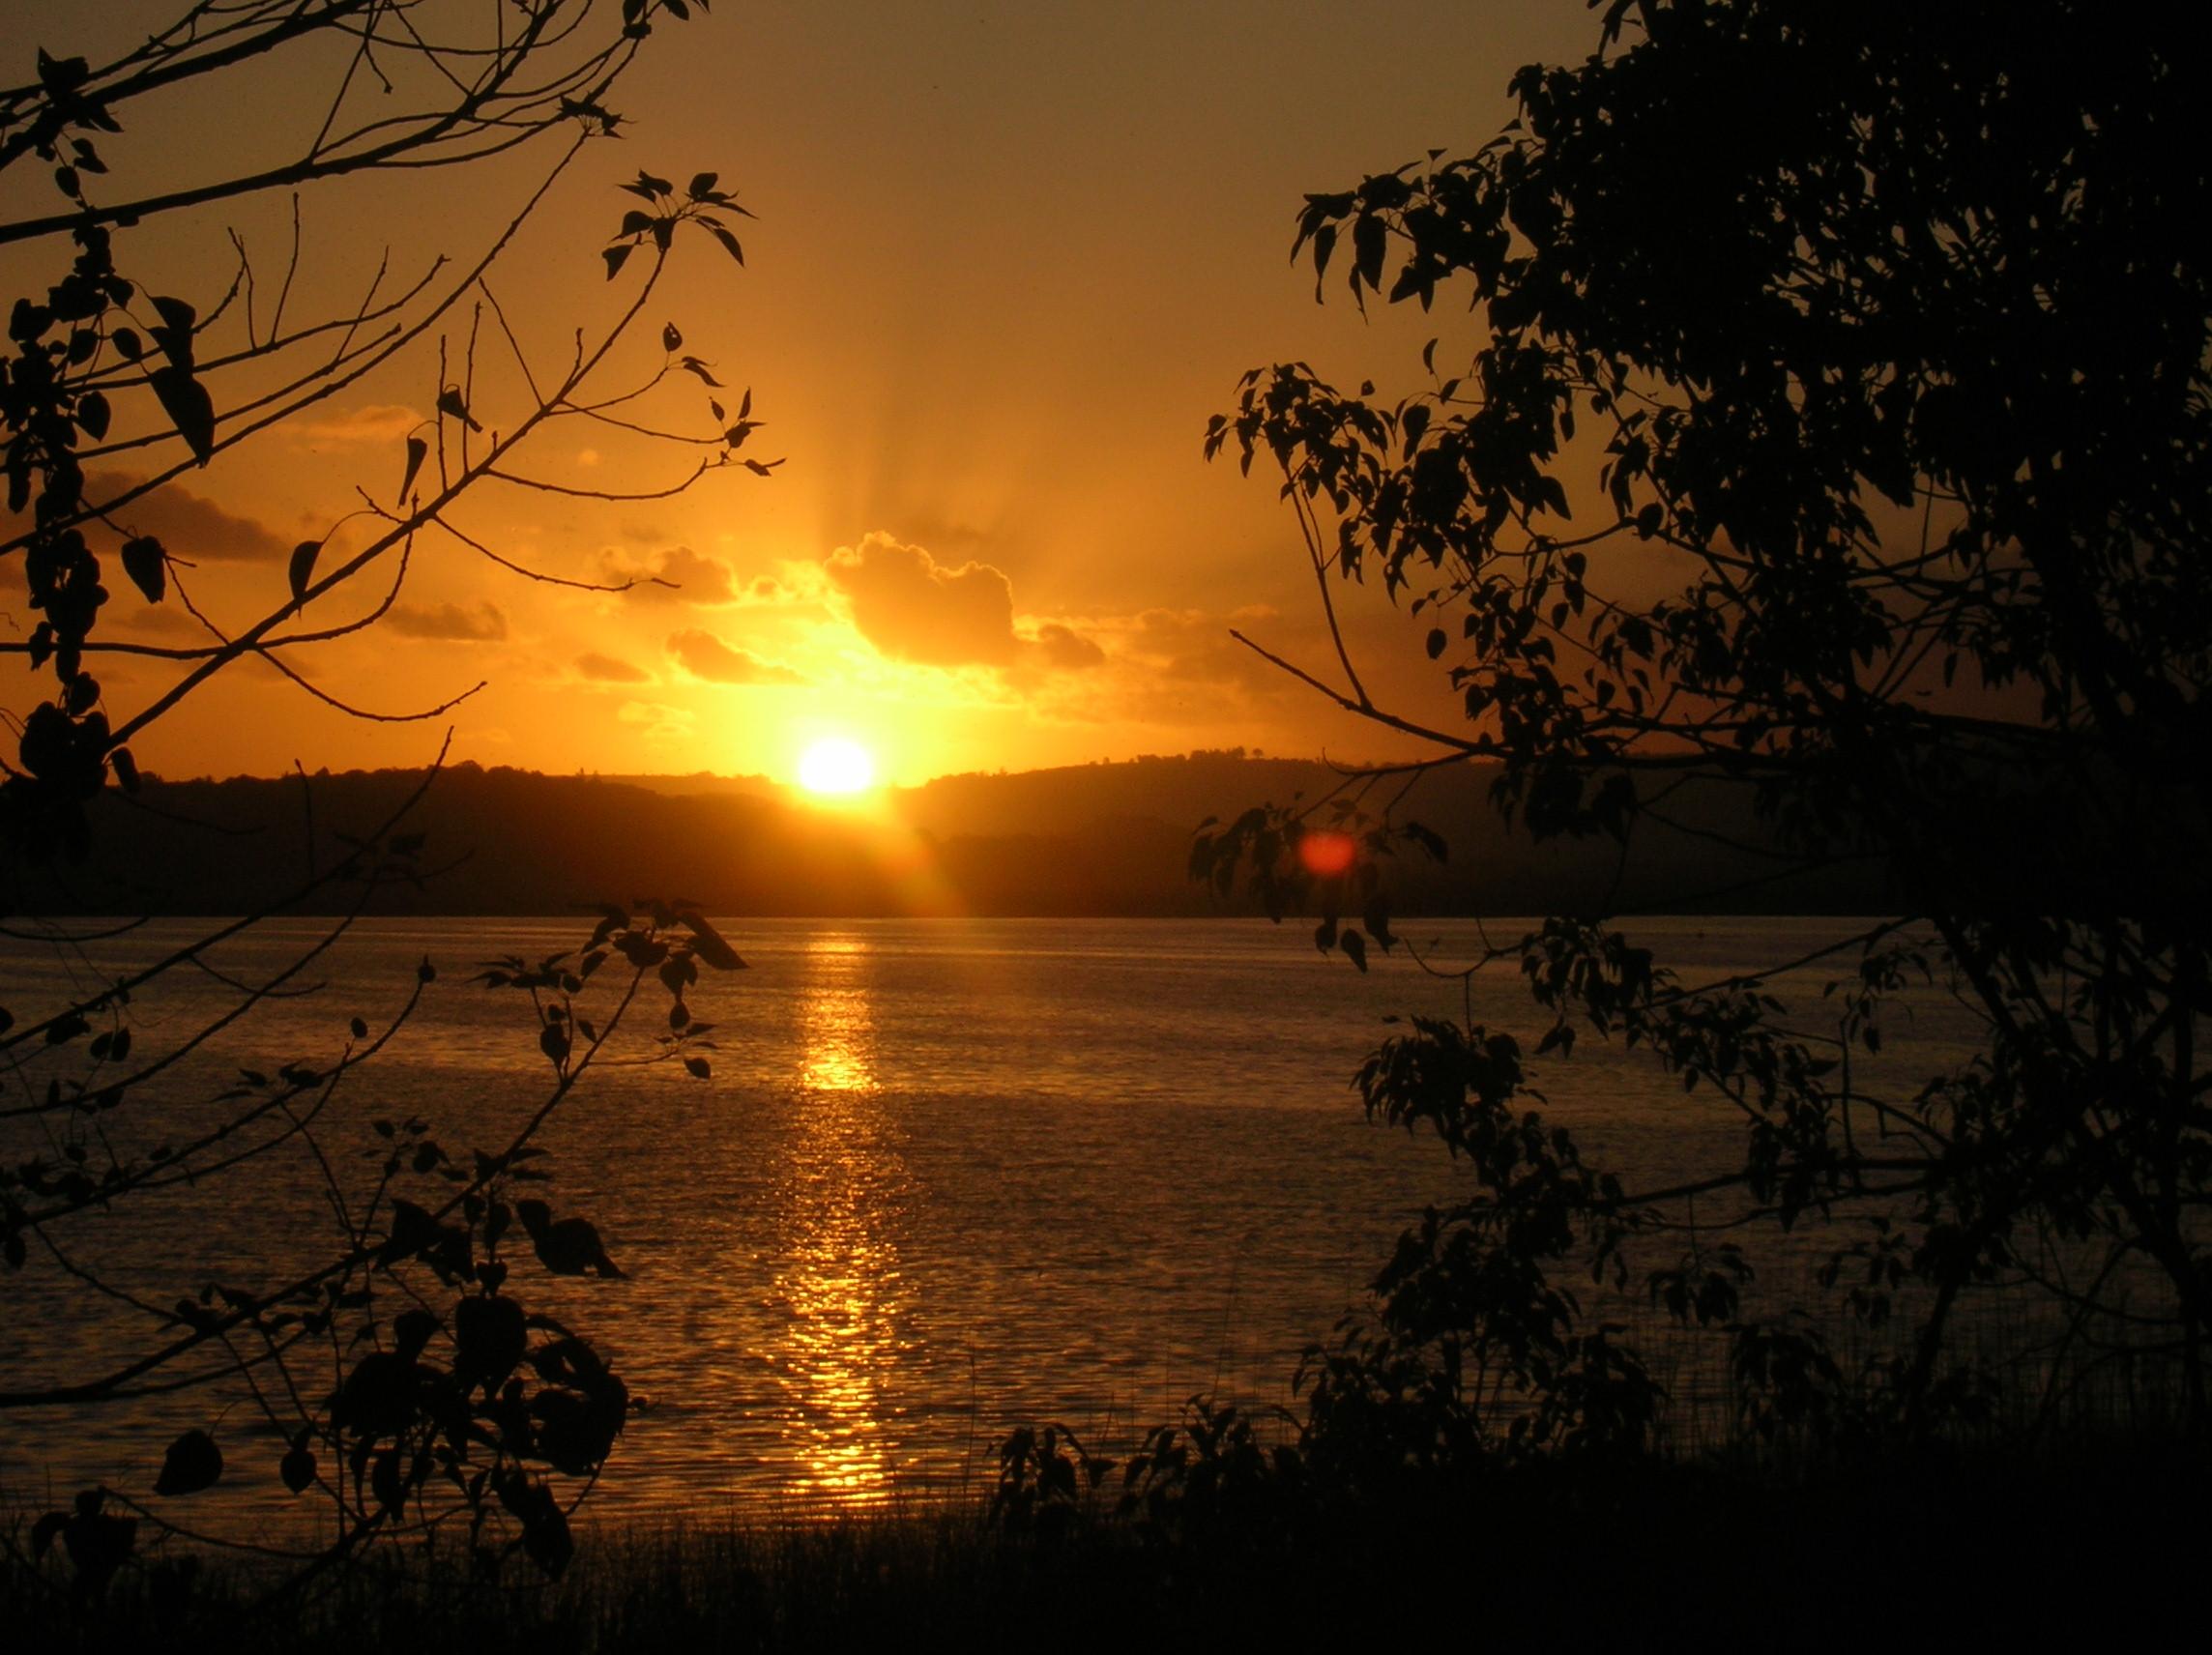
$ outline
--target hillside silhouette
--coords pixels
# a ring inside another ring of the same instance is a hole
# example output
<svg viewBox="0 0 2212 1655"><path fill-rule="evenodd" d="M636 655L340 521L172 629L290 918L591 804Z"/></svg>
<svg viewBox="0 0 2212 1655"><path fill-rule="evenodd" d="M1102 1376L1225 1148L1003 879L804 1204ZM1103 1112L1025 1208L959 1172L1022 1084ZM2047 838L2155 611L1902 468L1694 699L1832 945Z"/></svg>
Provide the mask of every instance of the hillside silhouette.
<svg viewBox="0 0 2212 1655"><path fill-rule="evenodd" d="M441 772L405 824L421 840L422 882L377 892L372 912L430 915L544 915L638 895L681 896L721 915L845 916L1194 915L1252 910L1192 882L1186 873L1193 829L1259 803L1320 798L1341 778L1321 763L1204 752L1013 773L952 775L888 793L871 809L822 808L762 777L564 777L463 763ZM1500 821L1487 800L1491 770L1470 765L1427 775L1395 813L1440 832L1450 844L1444 862L1410 850L1386 873L1401 914L1521 914L1612 909L1698 912L1862 912L1882 908L1878 884L1862 866L1768 878L1770 833L1753 823L1748 799L1717 783L1686 791L1671 811L1679 828L1640 822L1629 857L1611 839L1537 844ZM332 867L422 784L421 771L351 771L305 776L147 782L136 798L101 798L90 863L13 874L10 911L32 914L230 914L259 911L306 884L311 866ZM352 887L339 881L299 906L328 912L351 905Z"/></svg>

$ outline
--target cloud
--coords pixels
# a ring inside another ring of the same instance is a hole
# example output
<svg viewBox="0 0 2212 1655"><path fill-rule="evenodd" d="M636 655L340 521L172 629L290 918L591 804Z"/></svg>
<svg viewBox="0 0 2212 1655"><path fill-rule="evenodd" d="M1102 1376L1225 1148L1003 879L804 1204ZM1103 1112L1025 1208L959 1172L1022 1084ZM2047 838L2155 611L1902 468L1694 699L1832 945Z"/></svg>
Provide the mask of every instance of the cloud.
<svg viewBox="0 0 2212 1655"><path fill-rule="evenodd" d="M670 742L689 740L693 734L696 722L694 715L687 710L662 704L629 701L621 706L616 715L619 722L638 728L646 740L656 742Z"/></svg>
<svg viewBox="0 0 2212 1655"><path fill-rule="evenodd" d="M276 563L288 558L294 543L256 520L229 512L211 500L171 482L118 508L109 515L131 534L157 537L171 554L193 563ZM86 478L87 499L103 502L142 482L144 479L130 474L96 472Z"/></svg>
<svg viewBox="0 0 2212 1655"><path fill-rule="evenodd" d="M1016 630L1011 582L1000 568L974 560L956 566L938 564L927 550L874 532L856 548L838 548L823 566L825 575L845 599L855 627L884 655L937 666L987 665L1024 672L1082 670L1104 662L1103 649L1062 623L1042 622L1032 635Z"/></svg>
<svg viewBox="0 0 2212 1655"><path fill-rule="evenodd" d="M1075 671L1102 665L1106 658L1103 649L1094 641L1059 623L1043 623L1038 625L1034 641L1046 663L1056 670Z"/></svg>
<svg viewBox="0 0 2212 1655"><path fill-rule="evenodd" d="M397 602L382 624L402 636L428 639L489 641L503 639L509 634L506 616L490 602L481 600L466 609L447 601L432 607Z"/></svg>
<svg viewBox="0 0 2212 1655"><path fill-rule="evenodd" d="M632 582L626 595L634 601L680 603L695 606L724 606L739 600L739 588L731 566L720 560L681 545L638 562L620 554L610 554L602 561L602 578L609 583Z"/></svg>
<svg viewBox="0 0 2212 1655"><path fill-rule="evenodd" d="M641 683L651 682L651 674L628 662L597 653L588 653L578 657L575 665L579 675L590 681L608 683Z"/></svg>
<svg viewBox="0 0 2212 1655"><path fill-rule="evenodd" d="M423 421L423 417L412 408L390 404L376 404L284 426L294 440L336 445L380 443L399 444Z"/></svg>
<svg viewBox="0 0 2212 1655"><path fill-rule="evenodd" d="M955 567L939 566L923 547L902 544L887 534L871 533L855 548L838 548L824 566L830 581L847 599L855 625L881 653L916 662L947 666L975 663L999 664L1010 661L1016 652L1010 581L999 568L974 561Z"/></svg>
<svg viewBox="0 0 2212 1655"><path fill-rule="evenodd" d="M772 576L761 574L745 585L742 595L742 601L749 605L773 605L803 601L802 595Z"/></svg>
<svg viewBox="0 0 2212 1655"><path fill-rule="evenodd" d="M702 629L685 629L667 638L667 650L692 677L722 684L760 683L803 683L807 680L789 667L764 660L746 650L731 646L713 633Z"/></svg>

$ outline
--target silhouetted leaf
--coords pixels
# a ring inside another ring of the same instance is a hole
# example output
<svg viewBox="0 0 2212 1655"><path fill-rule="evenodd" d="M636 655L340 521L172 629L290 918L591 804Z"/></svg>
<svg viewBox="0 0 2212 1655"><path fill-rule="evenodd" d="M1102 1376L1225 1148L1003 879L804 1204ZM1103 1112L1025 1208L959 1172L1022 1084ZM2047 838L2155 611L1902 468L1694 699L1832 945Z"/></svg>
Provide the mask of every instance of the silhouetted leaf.
<svg viewBox="0 0 2212 1655"><path fill-rule="evenodd" d="M453 1376L464 1389L480 1385L488 1393L498 1388L522 1359L527 1343L526 1319L519 1302L506 1297L471 1295L458 1300L452 1312L455 1351Z"/></svg>
<svg viewBox="0 0 2212 1655"><path fill-rule="evenodd" d="M32 1555L36 1558L43 1558L56 1538L64 1531L70 1521L69 1513L59 1511L50 1511L40 1517L33 1526L31 1536Z"/></svg>
<svg viewBox="0 0 2212 1655"><path fill-rule="evenodd" d="M161 602L165 594L165 551L160 541L151 537L140 537L126 541L121 549L120 556L126 573L150 604Z"/></svg>
<svg viewBox="0 0 2212 1655"><path fill-rule="evenodd" d="M189 370L172 364L153 370L148 380L160 403L200 464L204 465L214 452L215 412L211 396Z"/></svg>
<svg viewBox="0 0 2212 1655"><path fill-rule="evenodd" d="M449 386L442 390L437 399L436 406L439 413L462 421L470 431L482 431L482 426L471 413L464 400L459 388Z"/></svg>
<svg viewBox="0 0 2212 1655"><path fill-rule="evenodd" d="M302 601L311 581L314 566L323 543L317 540L300 542L291 553L288 567L288 581L294 603Z"/></svg>
<svg viewBox="0 0 2212 1655"><path fill-rule="evenodd" d="M635 244L626 243L604 248L600 255L606 264L608 280L613 278L635 248Z"/></svg>
<svg viewBox="0 0 2212 1655"><path fill-rule="evenodd" d="M167 1496L184 1495L202 1491L218 1481L223 1469L222 1456L212 1437L202 1430L192 1429L178 1437L167 1448L162 1468L154 1486L154 1493Z"/></svg>
<svg viewBox="0 0 2212 1655"><path fill-rule="evenodd" d="M295 1495L302 1493L315 1481L318 1468L317 1457L306 1445L306 1433L303 1431L292 1446L282 1458L279 1465L279 1475L287 1489Z"/></svg>
<svg viewBox="0 0 2212 1655"><path fill-rule="evenodd" d="M703 915L687 912L679 915L679 919L693 935L693 952L713 969L727 971L745 969L745 965L712 923Z"/></svg>

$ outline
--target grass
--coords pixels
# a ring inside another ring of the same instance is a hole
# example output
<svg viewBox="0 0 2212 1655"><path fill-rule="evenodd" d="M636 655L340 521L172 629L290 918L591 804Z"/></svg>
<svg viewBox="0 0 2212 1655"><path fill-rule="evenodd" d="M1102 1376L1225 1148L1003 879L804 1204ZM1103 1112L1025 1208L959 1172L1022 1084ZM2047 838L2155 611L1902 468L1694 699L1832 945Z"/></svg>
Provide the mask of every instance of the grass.
<svg viewBox="0 0 2212 1655"><path fill-rule="evenodd" d="M1377 1508L1300 1511L1296 1518L1165 1544L1097 1508L1078 1513L1061 1535L1005 1532L974 1504L897 1509L815 1524L685 1521L586 1532L569 1574L548 1584L515 1571L496 1585L470 1582L451 1554L383 1557L266 1608L267 1582L230 1569L125 1573L95 1600L73 1602L57 1559L34 1571L14 1545L0 1571L12 1648L41 1651L195 1648L470 1655L927 1648L1081 1650L1373 1647L1451 1633L1454 1642L1754 1640L1821 1647L1872 1637L2099 1638L2203 1616L2197 1584L2208 1538L2206 1453L2164 1436L2085 1439L2026 1456L1967 1447L1776 1471L1754 1453L1686 1462L1647 1458L1484 1473Z"/></svg>

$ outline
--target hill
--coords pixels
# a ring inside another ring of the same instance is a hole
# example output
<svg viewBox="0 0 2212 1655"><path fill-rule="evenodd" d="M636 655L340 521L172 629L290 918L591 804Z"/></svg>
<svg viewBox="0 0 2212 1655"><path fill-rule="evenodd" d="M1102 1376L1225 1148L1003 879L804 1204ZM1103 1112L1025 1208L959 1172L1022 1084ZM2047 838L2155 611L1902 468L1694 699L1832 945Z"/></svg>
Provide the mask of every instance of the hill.
<svg viewBox="0 0 2212 1655"><path fill-rule="evenodd" d="M422 885L382 893L381 911L426 914L542 914L640 895L683 896L719 914L779 915L1186 915L1224 912L1223 901L1186 877L1191 831L1207 817L1324 795L1341 779L1319 763L1205 753L1015 773L953 775L888 794L867 809L818 807L762 778L556 776L462 763L439 774L406 821L423 838ZM1681 829L1642 824L1627 858L1612 840L1537 844L1506 828L1486 801L1490 771L1468 765L1427 775L1397 811L1443 834L1451 854L1441 864L1412 853L1389 872L1398 910L1407 914L1574 912L1601 908L1746 912L1838 912L1880 908L1879 891L1863 873L1770 880L1745 804L1718 783L1691 789L1672 806ZM93 862L56 871L11 870L4 901L16 914L242 914L276 902L340 858L422 785L422 772L391 770L148 783L135 799L110 793L98 800ZM337 886L309 901L324 910L351 901Z"/></svg>

